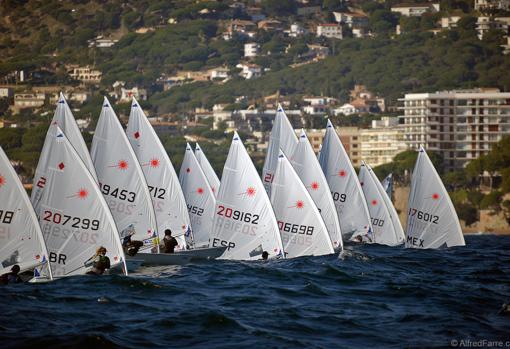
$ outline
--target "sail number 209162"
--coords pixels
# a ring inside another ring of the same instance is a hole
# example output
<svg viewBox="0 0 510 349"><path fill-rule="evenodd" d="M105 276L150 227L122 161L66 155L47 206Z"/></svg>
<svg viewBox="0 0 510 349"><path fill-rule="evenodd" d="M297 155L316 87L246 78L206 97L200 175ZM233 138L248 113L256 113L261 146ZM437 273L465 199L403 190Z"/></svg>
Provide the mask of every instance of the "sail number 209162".
<svg viewBox="0 0 510 349"><path fill-rule="evenodd" d="M220 216L225 216L223 217L229 218L242 222L254 224L258 224L259 216L258 214L254 214L237 210L221 205L219 205L216 214Z"/></svg>

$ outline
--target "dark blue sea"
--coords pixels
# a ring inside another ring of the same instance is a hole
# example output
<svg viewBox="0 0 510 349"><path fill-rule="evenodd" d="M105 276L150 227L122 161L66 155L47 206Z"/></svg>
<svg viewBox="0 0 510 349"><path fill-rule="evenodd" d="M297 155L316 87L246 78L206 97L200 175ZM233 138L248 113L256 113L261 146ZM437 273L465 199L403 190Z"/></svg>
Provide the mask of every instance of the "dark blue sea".
<svg viewBox="0 0 510 349"><path fill-rule="evenodd" d="M216 261L179 267L145 268L129 276L77 277L59 280L50 284L27 284L0 287L0 348L121 348L346 348L404 348L467 347L463 344L501 343L510 349L510 314L501 311L503 303L510 303L510 237L486 236L466 236L467 247L439 250L414 250L373 245L347 246L343 258L336 256L316 257L264 262L242 262Z"/></svg>

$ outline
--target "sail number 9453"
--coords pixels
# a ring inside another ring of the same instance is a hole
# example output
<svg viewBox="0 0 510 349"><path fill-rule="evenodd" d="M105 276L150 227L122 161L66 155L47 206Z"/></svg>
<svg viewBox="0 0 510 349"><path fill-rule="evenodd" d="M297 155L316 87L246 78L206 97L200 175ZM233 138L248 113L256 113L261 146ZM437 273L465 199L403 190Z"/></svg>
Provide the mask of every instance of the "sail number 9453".
<svg viewBox="0 0 510 349"><path fill-rule="evenodd" d="M121 189L113 187L107 184L104 184L100 183L100 188L103 195L107 195L121 200L125 200L129 202L134 202L136 198L136 194L135 192L131 192L124 189Z"/></svg>

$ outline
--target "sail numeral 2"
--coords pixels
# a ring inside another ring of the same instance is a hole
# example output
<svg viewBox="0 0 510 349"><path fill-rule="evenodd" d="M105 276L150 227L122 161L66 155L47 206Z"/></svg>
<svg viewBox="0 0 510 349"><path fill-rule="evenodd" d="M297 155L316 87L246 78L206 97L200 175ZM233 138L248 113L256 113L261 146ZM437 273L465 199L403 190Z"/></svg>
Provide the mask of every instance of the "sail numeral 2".
<svg viewBox="0 0 510 349"><path fill-rule="evenodd" d="M0 222L6 224L10 224L12 221L14 214L14 212L12 211L6 211L0 210Z"/></svg>
<svg viewBox="0 0 510 349"><path fill-rule="evenodd" d="M421 211L410 207L409 212L409 216L417 216L415 217L426 222L430 222L436 224L438 224L439 216L424 212Z"/></svg>
<svg viewBox="0 0 510 349"><path fill-rule="evenodd" d="M75 217L67 215L63 215L57 212L51 212L53 211L45 210L43 220L54 223L54 224L65 225L70 221L72 221L71 227L78 229L90 229L94 231L98 230L100 224L99 220L92 220L87 218Z"/></svg>
<svg viewBox="0 0 510 349"><path fill-rule="evenodd" d="M154 186L148 186L149 190L151 194L154 198L164 199L164 195L166 194L166 189L162 188L152 187Z"/></svg>
<svg viewBox="0 0 510 349"><path fill-rule="evenodd" d="M241 211L235 210L231 208L225 207L223 205L219 205L218 208L217 214L221 216L222 216L243 222L254 224L258 224L259 216L258 214L253 214Z"/></svg>
<svg viewBox="0 0 510 349"><path fill-rule="evenodd" d="M194 214L198 216L202 216L204 209L193 205L187 204L187 206L189 213Z"/></svg>

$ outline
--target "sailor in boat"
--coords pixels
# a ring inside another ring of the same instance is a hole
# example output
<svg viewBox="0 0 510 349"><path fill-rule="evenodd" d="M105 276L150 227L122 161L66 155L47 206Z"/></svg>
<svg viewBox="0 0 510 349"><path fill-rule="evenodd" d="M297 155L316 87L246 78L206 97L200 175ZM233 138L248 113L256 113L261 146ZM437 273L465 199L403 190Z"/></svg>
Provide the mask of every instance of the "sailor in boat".
<svg viewBox="0 0 510 349"><path fill-rule="evenodd" d="M127 236L123 239L123 244L122 242L123 248L125 253L130 256L134 256L138 253L139 249L143 246L143 242L141 241L136 240L132 240L132 236L136 233L132 232Z"/></svg>
<svg viewBox="0 0 510 349"><path fill-rule="evenodd" d="M267 251L263 251L262 254L262 260L268 260L269 255Z"/></svg>
<svg viewBox="0 0 510 349"><path fill-rule="evenodd" d="M5 285L13 283L19 283L23 282L19 275L20 269L19 265L15 264L11 269L11 271L0 276L0 285Z"/></svg>
<svg viewBox="0 0 510 349"><path fill-rule="evenodd" d="M173 236L172 238L172 233L170 229L166 229L165 231L165 235L163 239L163 245L161 249L161 252L166 253L174 253L175 247L179 246L177 241Z"/></svg>
<svg viewBox="0 0 510 349"><path fill-rule="evenodd" d="M97 250L95 255L90 258L85 263L86 267L92 266L91 270L86 273L89 275L102 275L105 271L105 270L110 268L110 259L106 255L107 251L105 247L100 246Z"/></svg>

